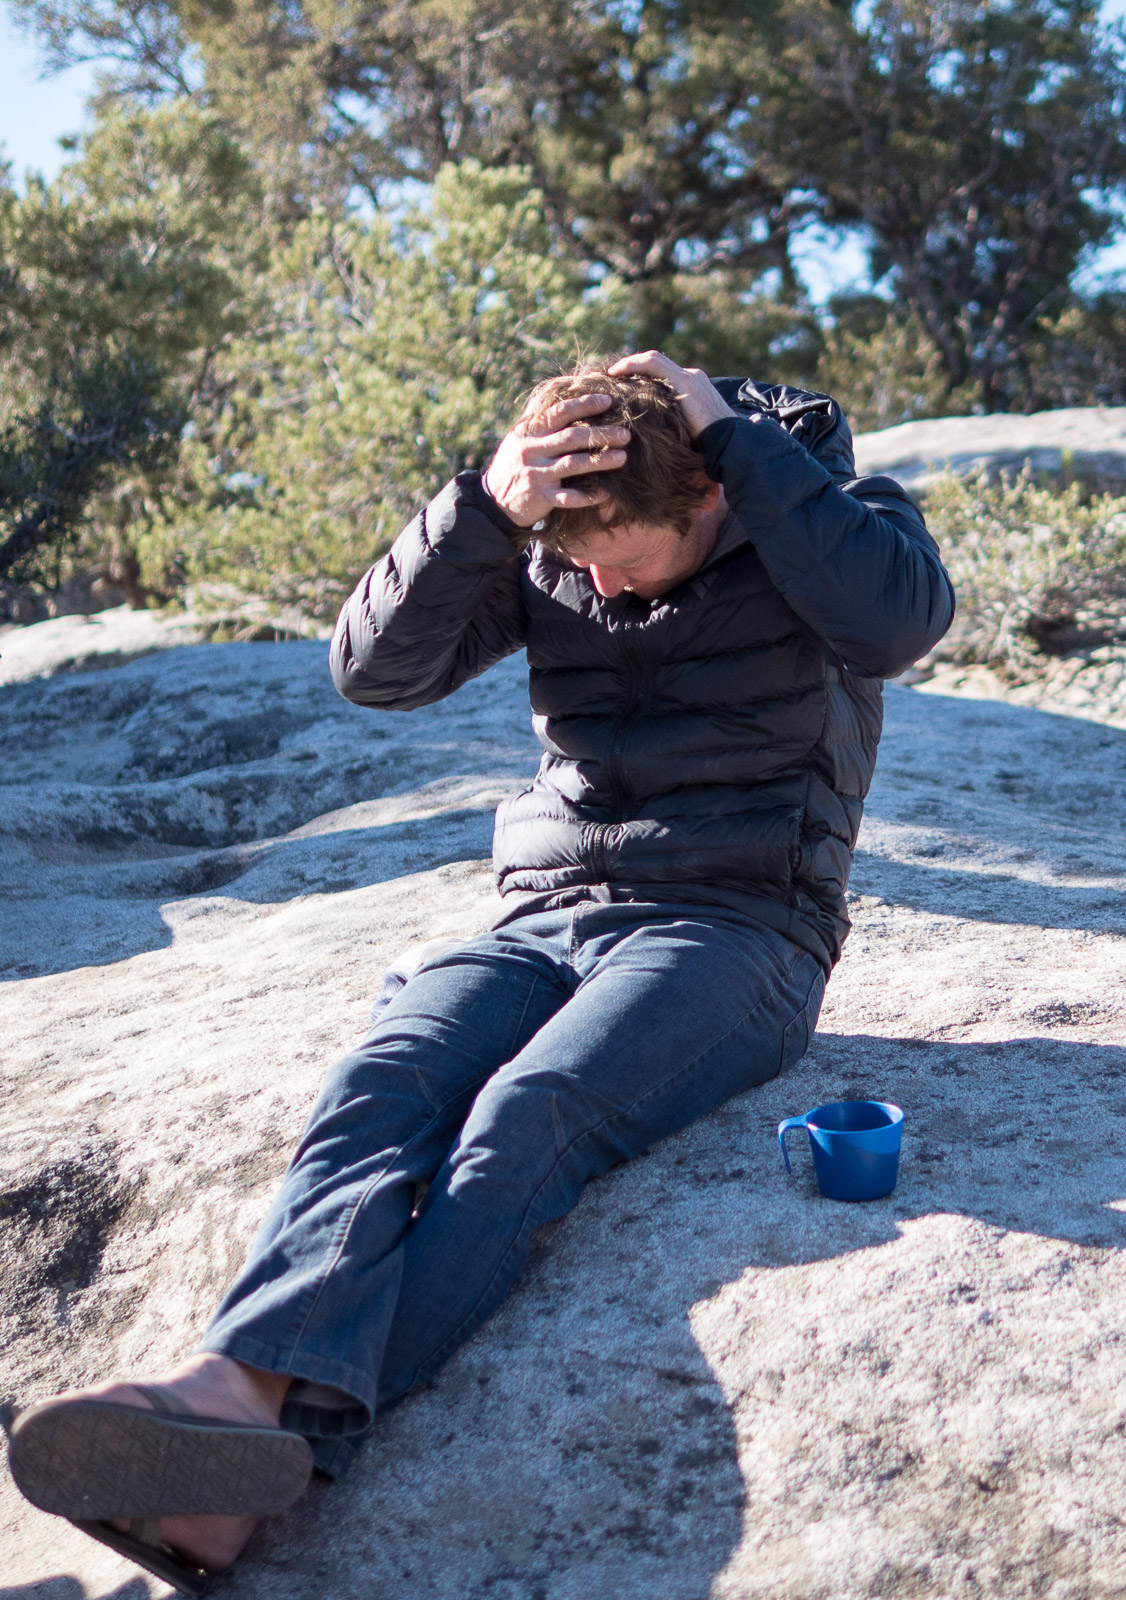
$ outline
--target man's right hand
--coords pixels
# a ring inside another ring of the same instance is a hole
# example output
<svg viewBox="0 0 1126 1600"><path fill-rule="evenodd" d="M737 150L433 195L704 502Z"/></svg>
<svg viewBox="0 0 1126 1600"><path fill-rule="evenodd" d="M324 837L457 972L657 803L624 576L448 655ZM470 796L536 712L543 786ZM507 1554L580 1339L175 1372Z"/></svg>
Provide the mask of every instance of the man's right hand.
<svg viewBox="0 0 1126 1600"><path fill-rule="evenodd" d="M484 487L514 524L529 529L555 507L578 508L599 503L606 496L600 491L589 492L565 486L564 478L623 466L630 434L626 427L599 427L590 420L610 406L609 394L591 394L558 401L532 419L527 412L501 442L484 476Z"/></svg>

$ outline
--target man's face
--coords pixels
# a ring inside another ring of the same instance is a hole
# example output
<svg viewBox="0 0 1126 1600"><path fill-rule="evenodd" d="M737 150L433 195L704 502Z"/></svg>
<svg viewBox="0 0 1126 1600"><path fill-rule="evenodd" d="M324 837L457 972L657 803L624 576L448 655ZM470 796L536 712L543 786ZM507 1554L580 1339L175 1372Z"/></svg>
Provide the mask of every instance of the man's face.
<svg viewBox="0 0 1126 1600"><path fill-rule="evenodd" d="M592 534L567 546L566 556L574 565L587 570L598 593L609 598L627 591L645 599L656 599L688 578L702 565L714 543L714 531L708 521L707 532L698 522L683 536L674 528L654 524L631 523Z"/></svg>

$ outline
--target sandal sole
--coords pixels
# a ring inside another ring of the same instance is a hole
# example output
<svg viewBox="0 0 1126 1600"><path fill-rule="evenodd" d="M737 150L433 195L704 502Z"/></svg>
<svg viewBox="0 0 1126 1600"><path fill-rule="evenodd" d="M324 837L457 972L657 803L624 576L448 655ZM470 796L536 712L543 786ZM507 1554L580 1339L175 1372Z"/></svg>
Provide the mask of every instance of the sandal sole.
<svg viewBox="0 0 1126 1600"><path fill-rule="evenodd" d="M49 1402L21 1413L11 1429L8 1460L14 1480L26 1498L42 1510L77 1521L186 1515L268 1516L288 1509L306 1487L312 1470L312 1452L303 1437L278 1430L148 1411L106 1401Z"/></svg>

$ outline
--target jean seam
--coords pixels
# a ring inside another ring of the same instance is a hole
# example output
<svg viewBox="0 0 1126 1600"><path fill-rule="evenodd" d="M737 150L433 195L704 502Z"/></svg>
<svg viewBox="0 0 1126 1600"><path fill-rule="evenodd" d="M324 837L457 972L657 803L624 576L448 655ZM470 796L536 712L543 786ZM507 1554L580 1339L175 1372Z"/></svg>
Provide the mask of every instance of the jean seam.
<svg viewBox="0 0 1126 1600"><path fill-rule="evenodd" d="M736 1032L745 1027L756 1012L769 1002L791 975L799 961L806 956L821 971L815 959L803 951L797 951L785 972L764 996L710 1046L696 1055L678 1071L640 1096L628 1106L607 1116L577 1136L561 1151L529 1201L516 1234L488 1284L455 1331L427 1365L436 1369L462 1341L462 1330L471 1325L481 1306L487 1302L495 1284L502 1275L505 1264L520 1244L539 1199L564 1162L584 1141L592 1138L616 1120L628 1117L654 1096L665 1092L681 1078L718 1049ZM412 1377L411 1388L419 1379L420 1367ZM796 1015L809 1004L808 995Z"/></svg>
<svg viewBox="0 0 1126 1600"><path fill-rule="evenodd" d="M441 1104L426 1123L410 1138L387 1153L387 1157L377 1174L373 1175L341 1220L338 1233L330 1243L328 1250L329 1259L321 1271L316 1286L309 1291L311 1297L303 1318L289 1346L290 1356L295 1353L304 1336L329 1277L339 1262L351 1228L359 1211L394 1159L400 1156L431 1131L449 1106L464 1095L475 1093L498 1069L493 1068ZM529 981L524 1003L509 1035L508 1052L514 1043L527 1012L536 985L542 980L534 973Z"/></svg>

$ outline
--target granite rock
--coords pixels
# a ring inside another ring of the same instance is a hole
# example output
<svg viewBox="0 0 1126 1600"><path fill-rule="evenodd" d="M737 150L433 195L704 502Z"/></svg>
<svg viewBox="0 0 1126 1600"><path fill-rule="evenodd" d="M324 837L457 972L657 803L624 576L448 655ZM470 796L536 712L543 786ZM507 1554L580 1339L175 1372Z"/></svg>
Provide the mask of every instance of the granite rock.
<svg viewBox="0 0 1126 1600"><path fill-rule="evenodd" d="M1060 409L1028 415L1008 414L954 417L916 421L856 436L856 467L860 474L890 474L913 493L924 493L936 474L948 466L961 475L983 465L990 473L1015 475L1027 464L1035 474L1063 480L1077 479L1098 492L1126 495L1126 407Z"/></svg>
<svg viewBox="0 0 1126 1600"><path fill-rule="evenodd" d="M1126 1591L1126 1158L1126 816L1126 732L1047 709L889 687L887 735L851 884L855 926L804 1063L590 1187L575 1214L542 1233L523 1284L437 1379L387 1418L341 1485L313 1487L288 1517L264 1527L215 1597L234 1600L917 1600L1103 1600ZM481 927L497 904L486 858L492 806L533 769L523 661L512 659L440 706L406 717L350 709L330 689L323 643L175 647L103 670L15 681L0 700L3 909L0 960L5 1137L0 1143L0 1394L25 1400L116 1372L155 1370L191 1347L265 1208L325 1067L360 1034L384 966L413 942ZM894 1099L907 1113L901 1182L893 1197L864 1206L822 1200L803 1154L787 1179L774 1138L776 1121L829 1099ZM0 1600L141 1600L167 1591L76 1531L25 1504L0 1477Z"/></svg>

